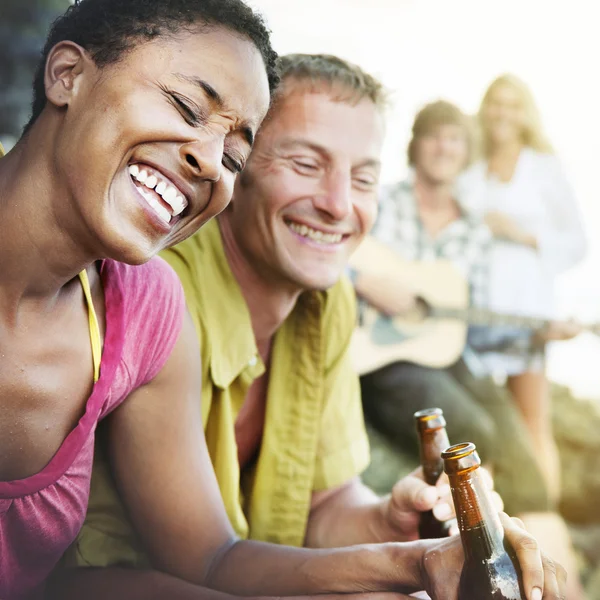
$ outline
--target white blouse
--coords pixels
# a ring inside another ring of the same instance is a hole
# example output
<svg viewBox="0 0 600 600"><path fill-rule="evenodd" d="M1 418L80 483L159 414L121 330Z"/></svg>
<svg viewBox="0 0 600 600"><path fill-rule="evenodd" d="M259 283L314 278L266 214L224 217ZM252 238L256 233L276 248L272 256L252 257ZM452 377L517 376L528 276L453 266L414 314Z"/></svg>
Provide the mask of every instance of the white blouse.
<svg viewBox="0 0 600 600"><path fill-rule="evenodd" d="M495 239L490 257L489 308L497 312L547 318L556 317L554 285L556 275L572 267L584 257L586 244L576 199L559 161L553 154L542 154L527 147L521 151L513 177L509 182L503 182L487 172L487 164L482 161L475 164L461 176L457 195L467 207L482 214L492 211L502 212L513 218L523 229L537 237L538 250L504 240Z"/></svg>

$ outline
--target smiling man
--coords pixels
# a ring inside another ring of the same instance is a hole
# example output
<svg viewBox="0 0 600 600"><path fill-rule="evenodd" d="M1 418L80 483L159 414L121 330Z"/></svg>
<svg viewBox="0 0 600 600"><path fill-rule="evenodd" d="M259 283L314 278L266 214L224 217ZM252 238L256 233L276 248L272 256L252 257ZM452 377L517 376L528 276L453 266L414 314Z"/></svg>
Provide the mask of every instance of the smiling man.
<svg viewBox="0 0 600 600"><path fill-rule="evenodd" d="M280 60L282 82L243 174L236 184L232 204L218 217L186 241L163 254L180 276L200 344L202 387L201 405L208 449L227 514L238 536L252 540L240 542L223 551L228 558L237 557L236 568L214 570L202 581L221 590L244 594L283 595L427 589L434 598L455 598L462 557L458 540L416 541L419 511L433 508L451 513L443 489L428 486L415 475L400 481L389 498L380 499L362 485L358 477L369 461L357 376L353 372L348 351L357 311L350 282L340 278L350 255L371 228L377 212L377 193L384 128L384 94L380 83L357 67L327 55L291 55ZM160 598L164 578L147 569L151 564L196 584L201 578L197 545L211 541L207 520L194 514L215 500L201 491L190 508L191 493L180 500L173 484L178 475L161 479L170 532L135 533L120 505L103 460L96 463L88 519L68 560L82 567L135 566L138 570L73 568L59 598L112 598L116 591L129 598ZM507 519L507 533L523 562L527 588L542 587L542 559L530 537ZM157 499L138 493L127 515L135 523ZM169 598L203 598L183 581L177 589L169 587ZM545 573L545 598L555 598L562 584L553 573ZM169 447L168 452L177 454L184 463L196 463L196 456L182 456L183 448ZM373 545L318 551L291 547L331 548L369 543ZM152 451L160 451L160 437L148 435ZM190 476L189 487L199 486Z"/></svg>

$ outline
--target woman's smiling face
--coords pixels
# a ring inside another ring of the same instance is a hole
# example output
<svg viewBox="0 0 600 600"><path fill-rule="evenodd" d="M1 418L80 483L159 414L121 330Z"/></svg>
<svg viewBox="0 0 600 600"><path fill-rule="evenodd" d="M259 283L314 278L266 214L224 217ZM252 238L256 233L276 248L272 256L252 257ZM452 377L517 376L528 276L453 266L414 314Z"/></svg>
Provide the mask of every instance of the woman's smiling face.
<svg viewBox="0 0 600 600"><path fill-rule="evenodd" d="M51 148L52 181L62 197L55 200L54 209L59 223L82 245L98 256L134 263L143 263L162 249L185 239L211 218L223 210L230 201L236 176L246 162L257 130L267 111L270 97L265 65L259 52L251 41L222 27L202 30L191 31L175 36L165 36L140 44L115 63L99 69L81 48L68 42L58 44L50 54L46 67L47 111L59 120Z"/></svg>

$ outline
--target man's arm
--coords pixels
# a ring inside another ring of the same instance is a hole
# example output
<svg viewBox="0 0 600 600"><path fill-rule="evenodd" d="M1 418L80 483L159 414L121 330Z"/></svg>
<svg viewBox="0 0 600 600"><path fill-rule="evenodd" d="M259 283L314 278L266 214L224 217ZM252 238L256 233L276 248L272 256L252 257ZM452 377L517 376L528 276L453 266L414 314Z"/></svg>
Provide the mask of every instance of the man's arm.
<svg viewBox="0 0 600 600"><path fill-rule="evenodd" d="M314 492L312 502L305 545L311 547L331 547L365 543L376 543L415 540L419 538L418 528L421 512L433 510L435 516L442 522L455 518L455 511L447 476L443 474L435 486L430 486L425 481L420 467L397 482L389 495L380 498L360 481L358 477L345 484L329 490ZM496 508L501 512L503 503L499 495L493 491L493 480L487 471L482 467L482 473L491 491ZM451 528L450 533L459 533L455 525Z"/></svg>
<svg viewBox="0 0 600 600"><path fill-rule="evenodd" d="M418 539L418 527L421 512L431 510L441 520L446 520L454 517L454 509L447 480L444 476L436 486L426 485L420 468L399 481L388 496L380 498L362 483L358 477L343 485L330 490L315 492L313 496L310 516L307 530L306 545L310 547L330 547L364 543L378 543L394 541L406 541Z"/></svg>
<svg viewBox="0 0 600 600"><path fill-rule="evenodd" d="M410 278L397 267L401 259L391 248L385 245L371 235L364 239L349 259L349 264L352 274L352 280L356 294L380 312L390 316L400 315L416 308L418 298L412 287Z"/></svg>
<svg viewBox="0 0 600 600"><path fill-rule="evenodd" d="M417 306L417 297L407 285L393 277L385 276L381 273L373 273L362 270L355 270L355 274L353 278L353 282L357 295L380 312L389 316L396 316L414 310Z"/></svg>

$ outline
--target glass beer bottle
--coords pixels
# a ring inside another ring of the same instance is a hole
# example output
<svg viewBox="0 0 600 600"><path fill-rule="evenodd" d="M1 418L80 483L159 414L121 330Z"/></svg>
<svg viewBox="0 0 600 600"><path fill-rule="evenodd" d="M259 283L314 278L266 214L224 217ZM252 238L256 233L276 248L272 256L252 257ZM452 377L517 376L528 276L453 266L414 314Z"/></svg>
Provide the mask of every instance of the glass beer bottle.
<svg viewBox="0 0 600 600"><path fill-rule="evenodd" d="M426 482L430 485L435 485L444 469L444 463L441 452L450 446L445 427L446 423L441 408L431 408L416 412L414 415L420 443L420 460ZM426 539L446 537L448 533L449 524L437 520L431 510L421 514L419 526L419 535L421 539Z"/></svg>
<svg viewBox="0 0 600 600"><path fill-rule="evenodd" d="M521 572L515 552L504 537L504 531L498 515L479 470L480 462L475 445L471 443L462 443L452 446L443 452L444 468L449 477L465 558L465 562L461 575L458 596L459 600L525 600L526 596L523 589Z"/></svg>

